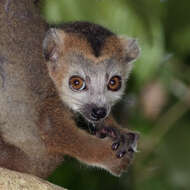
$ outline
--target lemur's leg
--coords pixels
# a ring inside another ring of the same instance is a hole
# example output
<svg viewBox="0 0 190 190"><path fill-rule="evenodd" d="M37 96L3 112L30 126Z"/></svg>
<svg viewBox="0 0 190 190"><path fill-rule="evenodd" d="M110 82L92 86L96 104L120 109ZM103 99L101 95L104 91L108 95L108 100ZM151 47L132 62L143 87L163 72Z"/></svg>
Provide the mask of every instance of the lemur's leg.
<svg viewBox="0 0 190 190"><path fill-rule="evenodd" d="M29 168L29 160L26 154L18 148L13 145L9 144L5 142L4 141L2 137L0 135L0 166L13 170L15 170L21 172L26 172Z"/></svg>
<svg viewBox="0 0 190 190"><path fill-rule="evenodd" d="M98 166L106 169L112 173L116 175L120 175L128 166L132 159L132 154L126 154L123 158L119 159L116 157L115 153L111 148L112 143L109 138L104 139L100 139L85 132L85 131L78 128L77 127L72 117L72 114L69 114L62 109L62 103L58 103L54 100L49 100L44 106L44 108L41 113L40 129L42 138L44 141L48 149L50 154L66 154L77 158L77 159L90 165ZM55 105L56 109L53 109Z"/></svg>
<svg viewBox="0 0 190 190"><path fill-rule="evenodd" d="M112 138L111 139L113 140L112 148L115 152L116 150L116 156L119 158L123 157L125 154L129 154L129 155L136 151L137 143L139 136L140 135L127 129L121 128L114 119L111 115L104 121L104 122L96 126L96 136L103 138L107 136Z"/></svg>

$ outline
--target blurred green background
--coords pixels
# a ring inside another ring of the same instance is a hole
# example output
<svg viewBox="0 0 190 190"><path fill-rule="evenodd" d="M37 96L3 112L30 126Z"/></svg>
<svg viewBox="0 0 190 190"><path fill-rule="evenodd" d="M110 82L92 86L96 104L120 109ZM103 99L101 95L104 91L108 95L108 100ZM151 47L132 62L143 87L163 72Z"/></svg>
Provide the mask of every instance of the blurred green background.
<svg viewBox="0 0 190 190"><path fill-rule="evenodd" d="M133 71L127 85L126 93L121 102L117 104L113 110L118 120L123 127L129 126L131 129L140 131L141 137L139 144L139 151L136 155L133 164L128 171L119 178L117 178L100 169L88 167L71 158L67 158L63 165L59 167L49 179L51 182L73 190L101 190L105 189L114 190L161 190L190 190L190 84L190 1L186 0L93 0L46 0L42 6L42 14L49 23L59 23L67 21L83 20L98 23L110 29L114 32L118 34L131 36L137 38L142 49L141 56L135 64Z"/></svg>

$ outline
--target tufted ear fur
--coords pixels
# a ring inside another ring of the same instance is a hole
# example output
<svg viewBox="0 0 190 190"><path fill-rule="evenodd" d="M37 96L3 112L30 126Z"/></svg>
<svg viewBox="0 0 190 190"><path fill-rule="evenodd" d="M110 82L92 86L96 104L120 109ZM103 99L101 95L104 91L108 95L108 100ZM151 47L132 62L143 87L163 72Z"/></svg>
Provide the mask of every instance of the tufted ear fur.
<svg viewBox="0 0 190 190"><path fill-rule="evenodd" d="M46 60L47 61L52 62L56 62L58 60L59 56L59 47L64 45L64 39L65 33L61 30L54 28L50 28L47 32L44 39L43 44L43 50L44 56Z"/></svg>
<svg viewBox="0 0 190 190"><path fill-rule="evenodd" d="M131 62L135 61L138 57L140 53L140 49L138 45L137 40L133 38L130 38L122 36L121 35L120 40L124 49L124 61L128 63Z"/></svg>

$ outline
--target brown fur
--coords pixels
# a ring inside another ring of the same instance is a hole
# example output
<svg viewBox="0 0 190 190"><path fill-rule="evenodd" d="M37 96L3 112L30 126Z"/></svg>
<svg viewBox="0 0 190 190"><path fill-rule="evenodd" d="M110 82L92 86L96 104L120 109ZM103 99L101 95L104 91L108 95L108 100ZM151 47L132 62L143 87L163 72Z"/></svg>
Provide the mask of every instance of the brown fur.
<svg viewBox="0 0 190 190"><path fill-rule="evenodd" d="M42 53L42 43L46 30L46 25L43 20L39 17L32 0L0 0L0 57L5 59L4 63L0 58L0 69L4 77L4 87L0 89L0 122L5 124L0 126L1 135L0 140L0 154L5 156L0 158L0 166L10 168L14 170L30 173L42 177L47 177L63 159L64 154L72 156L88 164L100 166L105 168L116 175L120 175L123 170L128 166L130 160L126 155L121 159L116 158L115 154L111 149L111 140L106 138L102 140L88 134L82 130L78 129L72 118L72 112L61 103L53 83L49 76ZM86 42L82 42L73 38L73 42L76 45L81 42L81 50L90 54L89 49L84 47ZM57 81L63 76L57 76ZM109 51L105 49L105 56ZM69 45L66 45L66 46L69 51ZM64 73L66 68L62 68Z"/></svg>
<svg viewBox="0 0 190 190"><path fill-rule="evenodd" d="M40 123L41 135L48 148L49 153L53 155L62 154L66 154L76 158L81 161L86 163L92 165L102 166L111 171L116 175L120 175L120 173L124 171L130 162L130 158L126 156L125 158L121 159L116 159L115 154L111 149L111 143L108 139L102 140L98 140L95 136L91 136L86 133L75 126L75 124L72 118L72 114L66 109L62 106L61 100L53 98L49 98L43 105L41 110ZM43 124L48 122L49 127Z"/></svg>
<svg viewBox="0 0 190 190"><path fill-rule="evenodd" d="M120 40L115 36L111 36L107 38L105 42L103 48L102 46L101 56L97 57L93 54L93 50L91 46L85 38L81 38L81 36L71 33L65 33L62 31L60 31L61 34L64 39L64 46L63 46L61 55L67 54L67 53L72 51L79 52L84 55L85 55L85 57L93 61L95 62L93 63L98 63L104 60L113 56L119 60L120 60L124 57L124 53L122 45L120 42Z"/></svg>
<svg viewBox="0 0 190 190"><path fill-rule="evenodd" d="M117 38L119 37L114 36L110 36L112 37L107 38L105 42L104 47L102 49L102 54L107 56L108 57L112 57L112 56L116 57L119 61L122 60L123 56L124 58L124 53L122 45L119 39Z"/></svg>

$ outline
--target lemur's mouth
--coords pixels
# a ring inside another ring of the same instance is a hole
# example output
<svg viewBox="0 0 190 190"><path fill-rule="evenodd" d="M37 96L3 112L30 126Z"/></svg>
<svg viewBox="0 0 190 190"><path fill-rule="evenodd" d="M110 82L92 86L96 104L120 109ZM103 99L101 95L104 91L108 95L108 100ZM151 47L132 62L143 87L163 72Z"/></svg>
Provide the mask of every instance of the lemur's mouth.
<svg viewBox="0 0 190 190"><path fill-rule="evenodd" d="M79 113L80 114L74 114L74 119L78 127L85 130L89 132L89 133L94 135L96 131L96 126L99 122L98 121L94 121L87 118L83 115Z"/></svg>

